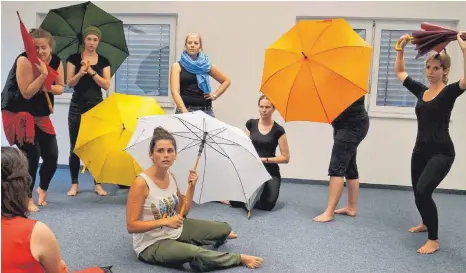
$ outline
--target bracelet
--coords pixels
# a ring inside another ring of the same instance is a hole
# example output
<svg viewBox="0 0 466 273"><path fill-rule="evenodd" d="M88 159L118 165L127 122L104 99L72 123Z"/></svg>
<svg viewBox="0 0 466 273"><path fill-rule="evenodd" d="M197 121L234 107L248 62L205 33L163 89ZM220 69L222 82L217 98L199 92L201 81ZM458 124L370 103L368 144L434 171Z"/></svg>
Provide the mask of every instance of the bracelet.
<svg viewBox="0 0 466 273"><path fill-rule="evenodd" d="M97 72L96 72L92 75L90 76L93 77L97 75Z"/></svg>

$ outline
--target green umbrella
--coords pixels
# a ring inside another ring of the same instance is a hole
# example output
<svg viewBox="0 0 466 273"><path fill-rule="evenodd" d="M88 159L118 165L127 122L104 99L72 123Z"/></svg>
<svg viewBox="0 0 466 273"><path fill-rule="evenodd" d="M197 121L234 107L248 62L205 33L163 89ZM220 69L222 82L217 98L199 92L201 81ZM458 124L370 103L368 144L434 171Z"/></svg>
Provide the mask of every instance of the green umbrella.
<svg viewBox="0 0 466 273"><path fill-rule="evenodd" d="M54 37L56 44L54 51L64 62L71 54L80 53L83 45L83 32L86 27L91 26L97 26L101 31L101 39L97 51L101 55L105 57L109 60L111 67L111 77L116 71L129 55L123 28L123 22L112 15L101 9L91 2L86 2L79 4L50 10L40 27L45 30L49 31Z"/></svg>

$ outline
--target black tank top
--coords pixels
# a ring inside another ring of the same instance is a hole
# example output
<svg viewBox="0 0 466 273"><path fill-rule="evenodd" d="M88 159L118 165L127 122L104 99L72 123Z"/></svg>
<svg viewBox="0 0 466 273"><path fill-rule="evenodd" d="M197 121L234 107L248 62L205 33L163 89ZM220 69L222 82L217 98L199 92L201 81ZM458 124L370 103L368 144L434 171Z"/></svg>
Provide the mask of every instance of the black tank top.
<svg viewBox="0 0 466 273"><path fill-rule="evenodd" d="M20 92L16 77L17 62L18 58L22 56L27 57L26 53L24 52L17 57L8 75L6 83L2 91L1 100L1 109L16 113L21 112L27 112L34 116L46 116L50 115L50 112L44 92L39 91L31 99L25 99ZM53 54L49 66L55 70L60 66L61 60L57 55ZM53 107L54 103L54 95L50 93L45 93L48 95Z"/></svg>
<svg viewBox="0 0 466 273"><path fill-rule="evenodd" d="M198 82L195 74L189 72L180 64L181 69L180 78L180 94L186 107L193 106L204 107L208 107L212 105L211 100L206 100L204 97L204 93L198 86Z"/></svg>

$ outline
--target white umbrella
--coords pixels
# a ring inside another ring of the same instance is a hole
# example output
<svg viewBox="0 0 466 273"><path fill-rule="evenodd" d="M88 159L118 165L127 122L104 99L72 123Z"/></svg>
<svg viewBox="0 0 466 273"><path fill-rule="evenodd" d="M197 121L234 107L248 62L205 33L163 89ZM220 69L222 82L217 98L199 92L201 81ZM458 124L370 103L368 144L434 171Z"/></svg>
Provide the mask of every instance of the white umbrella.
<svg viewBox="0 0 466 273"><path fill-rule="evenodd" d="M170 115L156 115L139 118L137 125L132 137L125 150L134 158L143 169L149 168L152 164L149 155L149 144L155 128L160 126L172 134L176 138L178 154L176 161L170 170L176 177L180 191L185 192L188 188L187 177L194 164L199 177L193 199L196 203L201 204L213 201L230 200L244 202L249 212L251 211L257 196L261 191L263 184L271 178L260 159L249 137L239 128L229 125L210 116L201 111ZM199 162L196 161L200 153Z"/></svg>

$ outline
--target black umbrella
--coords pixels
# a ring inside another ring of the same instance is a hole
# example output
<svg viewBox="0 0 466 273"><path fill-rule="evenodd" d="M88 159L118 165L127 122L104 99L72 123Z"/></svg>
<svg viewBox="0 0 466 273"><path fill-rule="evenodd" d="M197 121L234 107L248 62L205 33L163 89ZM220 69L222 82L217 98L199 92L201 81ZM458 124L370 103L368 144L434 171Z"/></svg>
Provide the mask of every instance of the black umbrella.
<svg viewBox="0 0 466 273"><path fill-rule="evenodd" d="M97 52L109 60L111 67L111 77L116 71L129 55L123 27L123 22L117 18L101 9L91 2L87 2L79 4L50 10L40 27L45 30L49 31L54 37L56 44L54 51L64 62L71 54L80 53L83 45L83 32L87 26L97 26L101 31L102 35Z"/></svg>

